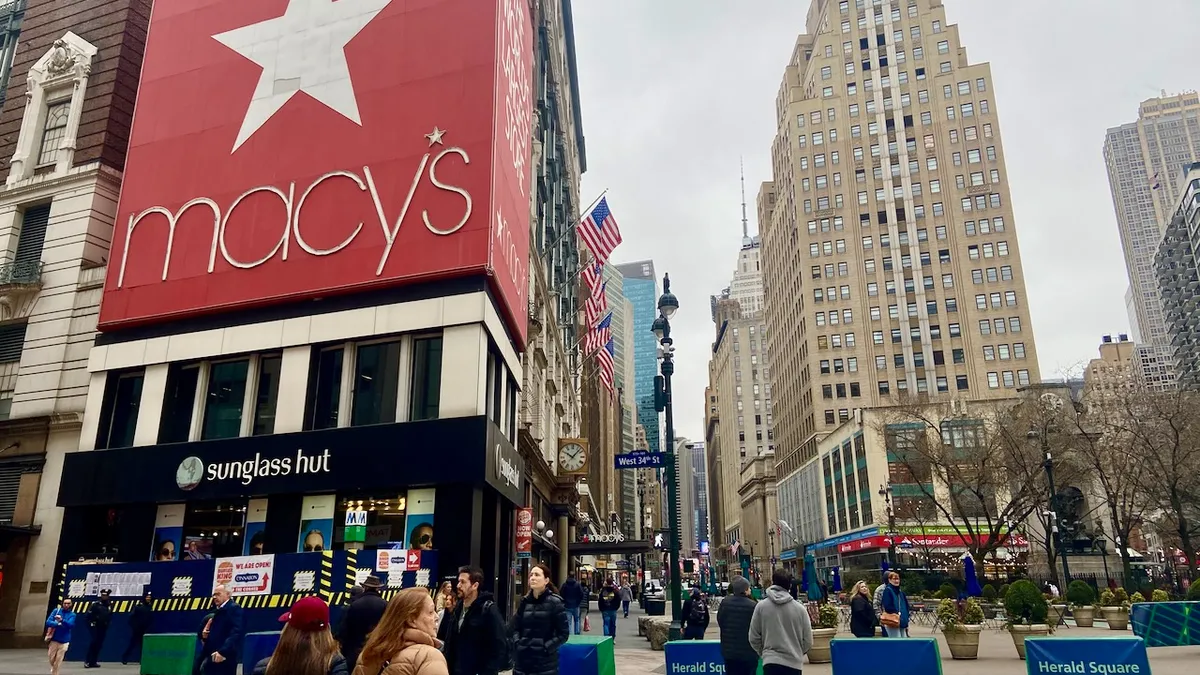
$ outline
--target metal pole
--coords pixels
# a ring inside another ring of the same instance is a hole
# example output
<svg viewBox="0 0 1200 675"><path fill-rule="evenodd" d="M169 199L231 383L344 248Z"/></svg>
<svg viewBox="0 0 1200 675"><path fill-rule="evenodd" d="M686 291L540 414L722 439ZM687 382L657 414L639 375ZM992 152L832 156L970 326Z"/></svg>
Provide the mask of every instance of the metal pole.
<svg viewBox="0 0 1200 675"><path fill-rule="evenodd" d="M1045 460L1043 465L1047 475L1050 493L1050 501L1051 527L1055 545L1061 559L1064 577L1063 588L1067 587L1071 580L1067 553L1062 544L1062 534L1058 525L1058 515L1053 507L1056 494L1056 490L1053 475L1053 464L1048 442L1044 433L1042 439L1042 446L1045 453Z"/></svg>
<svg viewBox="0 0 1200 675"><path fill-rule="evenodd" d="M671 581L670 585L672 617L669 633L670 640L681 639L681 622L682 616L680 565L680 510L677 475L678 458L675 447L675 433L673 425L672 378L674 367L670 349L669 322L662 341L669 348L664 351L661 369L664 380L663 386L666 435L666 442L668 450L667 467L668 498L670 513L670 542L669 563L671 567Z"/></svg>

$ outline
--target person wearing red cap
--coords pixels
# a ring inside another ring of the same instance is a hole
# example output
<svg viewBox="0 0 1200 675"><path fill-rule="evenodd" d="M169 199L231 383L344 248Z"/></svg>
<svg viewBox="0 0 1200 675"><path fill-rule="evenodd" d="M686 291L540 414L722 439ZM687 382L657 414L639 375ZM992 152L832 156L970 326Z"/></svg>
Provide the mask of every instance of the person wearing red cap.
<svg viewBox="0 0 1200 675"><path fill-rule="evenodd" d="M284 626L279 641L272 656L257 662L252 675L348 675L348 665L331 633L329 607L320 597L310 596L297 601L280 619Z"/></svg>

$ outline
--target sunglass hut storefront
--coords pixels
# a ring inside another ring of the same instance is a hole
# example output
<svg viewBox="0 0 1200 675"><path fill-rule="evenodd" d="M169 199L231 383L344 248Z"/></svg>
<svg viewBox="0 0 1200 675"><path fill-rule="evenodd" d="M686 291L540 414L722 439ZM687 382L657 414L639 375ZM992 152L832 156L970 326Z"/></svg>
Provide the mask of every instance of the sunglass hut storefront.
<svg viewBox="0 0 1200 675"><path fill-rule="evenodd" d="M215 583L233 584L239 602L248 609L248 629L274 630L278 607L304 595L320 594L336 606L344 602L350 587L370 574L382 579L385 595L404 587L433 586L465 563L481 566L504 597L513 558L512 513L524 498L523 460L499 428L486 415L77 453L66 456L59 501L64 510L60 552L64 596L73 597L84 612L102 589L111 588L118 612L112 631L125 631L122 613L136 599L149 591L162 615L155 631L191 632L206 610ZM104 649L117 649L124 641L110 637Z"/></svg>

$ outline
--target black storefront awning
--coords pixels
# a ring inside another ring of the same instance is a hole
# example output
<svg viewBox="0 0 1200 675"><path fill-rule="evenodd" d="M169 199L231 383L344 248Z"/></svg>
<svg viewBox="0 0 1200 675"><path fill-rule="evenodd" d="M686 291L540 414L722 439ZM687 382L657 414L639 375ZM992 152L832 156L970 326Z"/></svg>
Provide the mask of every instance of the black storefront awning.
<svg viewBox="0 0 1200 675"><path fill-rule="evenodd" d="M519 506L524 500L524 464L518 452L486 416L423 421L119 449L71 453L66 455L58 500L59 507L107 505L260 497L274 494L360 491L457 483L487 484Z"/></svg>

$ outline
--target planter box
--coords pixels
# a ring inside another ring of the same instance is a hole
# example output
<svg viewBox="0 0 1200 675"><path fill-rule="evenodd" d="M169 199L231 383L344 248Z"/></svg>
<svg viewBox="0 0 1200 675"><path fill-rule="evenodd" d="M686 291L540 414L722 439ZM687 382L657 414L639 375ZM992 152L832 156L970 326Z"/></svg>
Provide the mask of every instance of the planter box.
<svg viewBox="0 0 1200 675"><path fill-rule="evenodd" d="M973 660L978 658L979 643L982 626L978 625L964 625L948 630L944 629L943 633L953 659L958 660Z"/></svg>
<svg viewBox="0 0 1200 675"><path fill-rule="evenodd" d="M813 631L813 645L807 655L809 663L817 664L822 663L830 663L832 659L831 654L831 642L837 633L837 628L815 628Z"/></svg>
<svg viewBox="0 0 1200 675"><path fill-rule="evenodd" d="M1071 613L1077 627L1088 628L1093 627L1094 621L1095 611L1094 607L1089 606L1087 607L1076 607L1072 608Z"/></svg>
<svg viewBox="0 0 1200 675"><path fill-rule="evenodd" d="M1116 630L1123 631L1128 629L1129 621L1129 612L1122 607L1116 606L1108 606L1100 608L1110 630Z"/></svg>
<svg viewBox="0 0 1200 675"><path fill-rule="evenodd" d="M1037 624L1033 625L1017 625L1011 626L1009 630L1020 659L1024 661L1026 657L1025 642L1026 637L1041 637L1048 636L1050 632L1050 626L1046 624Z"/></svg>

